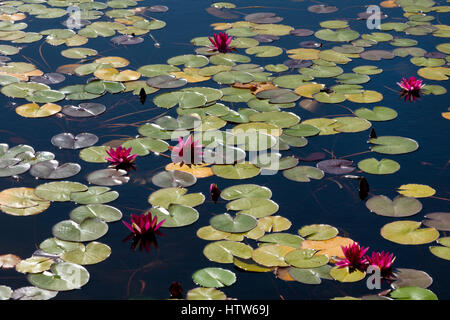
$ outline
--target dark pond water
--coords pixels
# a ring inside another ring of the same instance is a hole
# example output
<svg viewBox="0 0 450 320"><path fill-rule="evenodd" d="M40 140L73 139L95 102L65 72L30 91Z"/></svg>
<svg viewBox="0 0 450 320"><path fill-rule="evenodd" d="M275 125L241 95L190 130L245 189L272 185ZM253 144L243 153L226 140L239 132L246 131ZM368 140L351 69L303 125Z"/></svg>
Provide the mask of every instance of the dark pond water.
<svg viewBox="0 0 450 320"><path fill-rule="evenodd" d="M207 224L214 215L226 212L226 202L222 200L215 204L209 200L209 185L216 182L221 189L240 183L253 183L269 187L273 194L272 199L280 206L278 214L292 221L291 234L305 225L322 223L336 226L341 234L375 250L386 250L396 255L395 267L419 269L426 272L435 280L429 288L441 299L450 299L450 277L447 271L450 262L430 254L429 245L400 245L380 237L380 228L386 224L400 219L421 221L426 213L448 211L448 201L430 197L421 199L423 210L413 217L396 219L374 215L359 198L357 181L338 178L341 187L326 175L325 179L304 183L287 180L279 173L272 176L261 175L247 180L235 181L212 176L200 179L188 192L201 192L207 196L206 202L197 208L201 217L193 224L184 228L162 229L163 236L157 238L158 248L152 248L150 253L131 250L131 242L123 242L129 233L120 221L109 224L109 232L99 240L112 248L112 255L103 262L87 267L91 280L80 290L61 292L53 299L127 299L136 298L165 299L169 297L168 288L173 281L180 281L185 291L196 287L191 276L197 270L208 267L223 267L235 272L238 280L234 285L222 289L227 296L242 299L327 299L343 296L360 296L374 293L366 287L365 281L346 283L324 280L321 285L309 285L277 279L273 273L256 273L244 272L233 266L211 262L201 253L208 241L197 238L196 231ZM402 184L415 183L428 185L437 190L436 197L449 198L448 146L450 141L447 120L440 115L448 109L448 95L425 95L415 103L404 102L399 96L396 82L407 76L417 76L418 67L409 62L409 58L396 57L392 60L370 61L356 59L342 66L346 72L359 65L375 65L384 70L381 74L373 75L364 88L382 93L384 97L381 102L366 105L346 101L340 104L354 110L361 107L385 106L396 110L399 116L393 121L371 123L379 136L392 135L412 138L421 145L416 152L388 157L400 163L402 169L391 175L365 175L370 185L370 195L386 195L392 198L397 195L396 189ZM347 19L352 28L361 34L370 33L364 20L357 20L357 14L365 11L365 6L374 3L370 1L326 1L327 5L337 6L339 11L327 14L317 14L306 11L315 1L234 1L239 19L227 20L212 16L205 11L212 1L197 0L188 2L165 0L159 3L140 1L137 6L166 5L170 10L163 13L145 13L168 23L165 28L150 32L161 45L158 49L148 34L143 35L144 43L127 46L113 46L108 38L90 39L84 47L96 49L102 56L120 56L130 61L129 69L136 70L143 65L166 63L168 58L194 52L195 47L189 43L192 38L213 35L212 23L243 20L244 15L259 12L273 12L285 19L280 23L299 29L320 30L319 23L326 20ZM62 132L89 132L99 136L98 146L112 140L137 136L137 126L131 124L152 119L167 111L154 106L150 100L163 91L147 96L147 102L142 106L139 97L130 93L108 94L94 100L107 106L107 112L97 117L82 119L52 117L37 119L21 118L11 106L11 101L21 106L26 100L9 98L1 94L0 142L11 145L28 144L36 150L53 152L60 163L77 162L82 166L81 173L67 180L87 183L85 176L92 171L104 168L104 164L89 163L79 159L77 150L58 149L50 143L51 137ZM67 218L75 206L73 202L53 203L45 212L35 216L21 217L0 214L0 254L13 253L24 259L31 256L43 240L52 237L52 225ZM158 188L149 179L168 164L168 158L152 155L136 159L137 170L130 172L130 183L112 188L120 193L120 197L109 204L121 210L126 221L131 213L139 213L149 208L147 197ZM313 152L328 150L340 157L368 150L368 130L357 133L312 137L306 147L284 151L283 155L305 156ZM12 56L13 61L31 61L44 72L54 72L58 66L77 61L64 58L59 52L67 47L44 44L41 48L45 63L39 53L41 41L23 45L19 54ZM347 114L347 110L334 104L321 104L311 112L298 106L289 110L304 119ZM0 178L0 190L17 187L35 187L47 181L34 179L28 172L18 178ZM16 288L29 285L26 276L12 270L0 270L0 284ZM27 16L28 31L39 31L52 28L64 28L60 23L63 19L39 19ZM417 36L391 33L418 40L417 46L428 51L435 51L435 46L446 41L433 35ZM288 35L271 44L287 50L300 47L300 41L319 40L313 36L302 37ZM282 63L289 58L284 54L266 59L252 56L252 63L263 65ZM405 21L402 8L381 8L389 16L385 21ZM66 81L51 87L57 89L72 84L84 83L89 77L67 76ZM385 155L360 154L348 158L356 162L374 156L379 159ZM448 82L424 79L426 83L435 84L448 88ZM396 48L387 43L377 44L376 49L392 50ZM210 80L196 85L220 88L218 84ZM323 41L322 51L340 44ZM331 86L335 80L322 78L315 81ZM443 25L448 14L429 13L440 18ZM175 109L167 110L168 115L176 116ZM235 110L246 103L230 105ZM245 240L255 247L256 241Z"/></svg>

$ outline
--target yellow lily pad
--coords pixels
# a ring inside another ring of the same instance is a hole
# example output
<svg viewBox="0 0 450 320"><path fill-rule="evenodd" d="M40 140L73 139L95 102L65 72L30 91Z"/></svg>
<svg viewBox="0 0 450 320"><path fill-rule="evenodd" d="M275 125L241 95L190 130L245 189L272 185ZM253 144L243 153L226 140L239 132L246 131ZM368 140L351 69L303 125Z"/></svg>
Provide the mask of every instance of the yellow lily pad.
<svg viewBox="0 0 450 320"><path fill-rule="evenodd" d="M139 79L141 75L140 73L132 70L128 70L120 71L120 73L117 69L113 68L103 68L99 69L94 72L94 76L102 80L115 81L123 82L124 81L131 81Z"/></svg>
<svg viewBox="0 0 450 320"><path fill-rule="evenodd" d="M184 68L183 71L169 73L175 76L177 78L182 78L186 80L190 83L194 83L206 81L210 79L212 77L208 76L203 76L198 73L202 69L196 68Z"/></svg>
<svg viewBox="0 0 450 320"><path fill-rule="evenodd" d="M400 186L397 191L401 194L408 197L421 198L429 197L434 195L436 192L436 190L427 185L417 184L407 184Z"/></svg>
<svg viewBox="0 0 450 320"><path fill-rule="evenodd" d="M320 50L314 49L303 48L300 48L296 49L291 49L285 52L289 55L290 59L305 60L314 60L319 59L319 56Z"/></svg>
<svg viewBox="0 0 450 320"><path fill-rule="evenodd" d="M15 109L17 114L21 115L22 117L31 118L39 118L51 116L61 111L61 106L51 103L47 103L41 106L35 103L30 103L19 106Z"/></svg>
<svg viewBox="0 0 450 320"><path fill-rule="evenodd" d="M168 171L175 170L187 172L193 174L195 177L200 178L208 177L214 175L213 171L212 170L209 166L208 164L190 165L189 166L185 164L181 165L180 163L170 163L164 168Z"/></svg>
<svg viewBox="0 0 450 320"><path fill-rule="evenodd" d="M99 58L95 60L95 63L104 64L109 64L114 68L118 68L128 66L130 62L126 59L121 57L115 56L108 56L110 57L105 57Z"/></svg>
<svg viewBox="0 0 450 320"><path fill-rule="evenodd" d="M431 80L448 80L448 76L450 75L450 68L440 67L425 67L420 69L416 72L422 77Z"/></svg>
<svg viewBox="0 0 450 320"><path fill-rule="evenodd" d="M339 236L333 238L328 240L306 240L302 241L301 245L301 249L314 249L319 251L315 254L322 254L326 255L330 258L335 257L343 259L345 256L342 250L341 246L347 246L353 244L354 242L352 239Z"/></svg>

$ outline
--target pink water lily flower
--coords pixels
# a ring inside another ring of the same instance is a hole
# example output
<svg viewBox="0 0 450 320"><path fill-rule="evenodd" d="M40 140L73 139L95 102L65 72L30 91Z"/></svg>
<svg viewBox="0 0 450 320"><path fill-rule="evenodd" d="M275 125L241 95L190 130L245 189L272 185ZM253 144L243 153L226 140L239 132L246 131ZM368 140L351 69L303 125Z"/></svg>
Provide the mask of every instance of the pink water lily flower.
<svg viewBox="0 0 450 320"><path fill-rule="evenodd" d="M182 137L179 137L178 145L174 147L172 146L168 148L172 151L171 159L174 163L178 163L190 165L193 164L198 164L202 163L203 150L202 152L203 145L200 145L198 140L194 141L192 135L191 135L184 141Z"/></svg>
<svg viewBox="0 0 450 320"><path fill-rule="evenodd" d="M369 265L377 266L380 270L381 275L384 276L388 276L391 272L392 265L395 260L395 256L391 253L382 251L381 253L379 252L373 252L371 256L366 256L366 260L367 260Z"/></svg>
<svg viewBox="0 0 450 320"><path fill-rule="evenodd" d="M404 101L416 102L416 99L420 98L421 89L426 85L422 83L422 80L416 79L413 77L408 78L410 79L403 78L401 82L397 82L401 89L401 97L404 97Z"/></svg>
<svg viewBox="0 0 450 320"><path fill-rule="evenodd" d="M397 82L401 89L410 92L415 91L419 91L426 85L422 83L422 80L416 79L414 78L416 77L411 77L407 80L406 78L403 78L401 82Z"/></svg>
<svg viewBox="0 0 450 320"><path fill-rule="evenodd" d="M222 33L216 34L214 34L214 40L210 37L208 37L210 41L213 45L208 47L214 51L217 51L221 53L231 53L235 48L230 46L231 40L232 42L232 37L225 33L220 32Z"/></svg>
<svg viewBox="0 0 450 320"><path fill-rule="evenodd" d="M149 211L140 215L132 214L131 217L131 224L124 221L122 221L127 228L136 236L144 236L152 233L157 231L165 221L165 219L159 222L157 220L157 216L152 217L152 215Z"/></svg>
<svg viewBox="0 0 450 320"><path fill-rule="evenodd" d="M341 246L343 252L346 259L342 259L336 262L336 264L339 268L343 268L348 267L352 270L357 269L361 271L367 270L368 262L364 256L369 249L369 247L362 247L356 242L346 247Z"/></svg>
<svg viewBox="0 0 450 320"><path fill-rule="evenodd" d="M132 148L124 148L121 146L119 146L115 149L111 147L108 151L107 149L106 152L109 156L110 157L105 157L105 160L109 161L112 165L117 167L118 166L125 167L130 166L137 156L137 154L134 154L130 155Z"/></svg>

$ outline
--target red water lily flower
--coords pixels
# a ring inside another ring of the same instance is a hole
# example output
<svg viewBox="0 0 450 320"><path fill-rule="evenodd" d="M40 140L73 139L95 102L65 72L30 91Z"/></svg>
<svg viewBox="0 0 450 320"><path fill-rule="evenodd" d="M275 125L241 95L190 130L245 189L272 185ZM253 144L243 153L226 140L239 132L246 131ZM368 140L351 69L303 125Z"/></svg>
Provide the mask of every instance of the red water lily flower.
<svg viewBox="0 0 450 320"><path fill-rule="evenodd" d="M202 163L203 150L202 152L203 145L200 145L198 140L194 141L192 135L191 135L184 141L182 137L179 137L178 145L174 147L172 146L168 148L172 151L171 159L174 163L189 164L187 165L194 164L198 164Z"/></svg>
<svg viewBox="0 0 450 320"><path fill-rule="evenodd" d="M124 221L122 221L127 228L136 236L144 236L156 232L166 220L164 219L158 223L156 214L153 218L151 212L146 212L139 216L134 214L131 215L131 224Z"/></svg>
<svg viewBox="0 0 450 320"><path fill-rule="evenodd" d="M230 46L231 40L232 42L232 37L225 33L219 33L218 35L214 33L214 40L210 37L208 37L210 41L213 45L208 47L214 51L217 51L221 53L229 53L236 49L235 48Z"/></svg>
<svg viewBox="0 0 450 320"><path fill-rule="evenodd" d="M107 149L106 152L109 156L110 157L105 157L105 160L109 161L112 165L117 167L119 166L124 167L131 166L132 162L136 159L137 155L138 154L134 154L130 155L131 151L132 148L124 148L121 146L119 146L115 149L111 147L108 151Z"/></svg>
<svg viewBox="0 0 450 320"><path fill-rule="evenodd" d="M345 259L342 259L336 262L336 265L340 268L349 267L350 270L357 269L363 271L367 268L368 263L366 257L364 257L365 253L369 250L369 247L362 247L356 242L346 247L341 246L343 252L345 256Z"/></svg>
<svg viewBox="0 0 450 320"><path fill-rule="evenodd" d="M410 77L409 79L403 78L401 82L397 82L401 89L401 96L405 98L404 100L407 101L407 100L411 102L413 101L415 102L417 98L420 98L420 95L421 89L426 85L422 83L422 80L416 79L414 78L416 77Z"/></svg>
<svg viewBox="0 0 450 320"><path fill-rule="evenodd" d="M390 274L392 265L395 260L395 256L391 253L382 251L381 253L379 252L373 252L371 256L366 256L366 259L369 265L377 266L380 270L380 272L382 276L386 276Z"/></svg>

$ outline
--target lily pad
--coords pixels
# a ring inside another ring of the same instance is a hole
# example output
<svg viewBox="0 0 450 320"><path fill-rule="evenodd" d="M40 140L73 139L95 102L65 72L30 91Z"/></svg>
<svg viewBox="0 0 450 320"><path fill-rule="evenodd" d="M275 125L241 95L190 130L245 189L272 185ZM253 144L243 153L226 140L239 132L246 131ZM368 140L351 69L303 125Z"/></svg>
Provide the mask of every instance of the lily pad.
<svg viewBox="0 0 450 320"><path fill-rule="evenodd" d="M391 174L397 172L400 168L400 166L396 161L388 159L381 159L379 162L377 159L373 158L369 158L358 162L358 168L363 171L367 173L380 175L381 174Z"/></svg>
<svg viewBox="0 0 450 320"><path fill-rule="evenodd" d="M315 224L311 225L305 226L298 230L299 235L309 240L327 240L333 238L338 235L338 231L336 228L329 225L321 224Z"/></svg>
<svg viewBox="0 0 450 320"><path fill-rule="evenodd" d="M72 163L67 163L60 165L57 160L46 160L48 161L43 161L33 165L30 170L31 175L37 178L48 179L63 179L74 176L80 172L81 168L80 164Z"/></svg>
<svg viewBox="0 0 450 320"><path fill-rule="evenodd" d="M358 270L349 271L348 267L344 268L334 267L330 270L330 275L336 280L340 282L356 282L361 280L365 278L366 273Z"/></svg>
<svg viewBox="0 0 450 320"><path fill-rule="evenodd" d="M77 264L62 262L61 263L53 264L49 272L28 275L28 281L35 286L42 289L54 291L64 291L77 289L85 285L89 280L89 273L85 268Z"/></svg>
<svg viewBox="0 0 450 320"><path fill-rule="evenodd" d="M125 184L129 181L130 177L126 176L127 172L126 170L110 168L104 169L94 171L87 175L86 179L89 183L102 186L113 186Z"/></svg>
<svg viewBox="0 0 450 320"><path fill-rule="evenodd" d="M401 244L413 245L417 245L429 243L435 241L439 236L439 232L434 228L420 228L422 222L411 221L407 221L398 221L389 223L382 227L381 232L381 236L386 239L393 242Z"/></svg>
<svg viewBox="0 0 450 320"><path fill-rule="evenodd" d="M234 218L230 215L226 213L219 215L214 216L216 217L211 218L210 223L212 227L220 231L232 233L241 233L246 232L256 227L258 221L253 217L246 214L239 214Z"/></svg>
<svg viewBox="0 0 450 320"><path fill-rule="evenodd" d="M295 280L301 283L308 284L319 284L322 282L321 279L326 279L331 280L333 279L330 275L331 266L325 265L320 267L314 268L300 268L290 267L288 271L289 275Z"/></svg>
<svg viewBox="0 0 450 320"><path fill-rule="evenodd" d="M293 168L289 169L283 171L283 176L288 179L291 180L298 182L310 182L312 178L313 179L319 180L323 178L325 173L321 170L317 168L309 166L298 166Z"/></svg>
<svg viewBox="0 0 450 320"><path fill-rule="evenodd" d="M71 193L71 200L79 204L98 204L110 202L116 200L119 196L118 191L108 191L111 189L107 187L99 187L95 186L93 187L89 187L87 191L79 192L75 192Z"/></svg>
<svg viewBox="0 0 450 320"><path fill-rule="evenodd" d="M414 198L402 196L398 196L392 200L387 197L383 195L379 195L373 197L366 201L366 205L369 210L379 215L393 217L405 217L414 215L422 210L422 206L421 202Z"/></svg>
<svg viewBox="0 0 450 320"><path fill-rule="evenodd" d="M154 215L156 215L159 221L165 220L161 227L166 228L183 227L191 224L195 222L199 219L199 215L198 211L191 207L185 205L171 204L167 210L163 208L153 208L149 211Z"/></svg>
<svg viewBox="0 0 450 320"><path fill-rule="evenodd" d="M70 212L70 219L80 224L85 220L89 218L97 218L106 222L114 222L120 220L122 217L122 212L118 209L114 207L108 205L98 204L91 204L87 205L79 206Z"/></svg>
<svg viewBox="0 0 450 320"><path fill-rule="evenodd" d="M221 268L204 268L194 273L192 277L194 282L198 285L209 288L218 288L222 287L229 286L236 282L236 275L232 272L228 270Z"/></svg>
<svg viewBox="0 0 450 320"><path fill-rule="evenodd" d="M86 265L95 264L100 262L106 259L110 256L111 252L111 248L105 244L93 241L89 243L85 246L84 245L81 247L73 250L67 251L61 255L61 258L67 262L74 263L80 265Z"/></svg>
<svg viewBox="0 0 450 320"><path fill-rule="evenodd" d="M354 111L355 115L361 118L363 118L370 121L388 121L396 118L398 113L394 110L390 108L380 106L376 106L371 110L367 108L361 108Z"/></svg>
<svg viewBox="0 0 450 320"><path fill-rule="evenodd" d="M187 300L226 300L226 295L221 291L214 288L205 288L201 287L199 288L195 288L188 291L186 295Z"/></svg>
<svg viewBox="0 0 450 320"><path fill-rule="evenodd" d="M299 249L290 252L284 257L285 261L290 265L297 268L314 268L322 266L327 264L329 260L326 255L315 255L316 251L311 249Z"/></svg>
<svg viewBox="0 0 450 320"><path fill-rule="evenodd" d="M95 218L87 218L80 223L70 220L65 220L60 222L53 226L52 230L53 236L59 239L67 241L80 242L94 241L100 238L106 234L108 230L108 225L102 220Z"/></svg>
<svg viewBox="0 0 450 320"><path fill-rule="evenodd" d="M194 207L203 203L206 197L201 193L186 194L188 190L184 188L175 187L173 188L167 188L161 189L152 193L148 198L148 202L154 206L159 206L168 209L171 204L177 204L189 206Z"/></svg>
<svg viewBox="0 0 450 320"><path fill-rule="evenodd" d="M229 187L225 189L221 192L220 197L225 200L233 200L243 198L254 198L271 199L272 193L270 189L266 187L253 184L240 184L242 185L237 185Z"/></svg>
<svg viewBox="0 0 450 320"><path fill-rule="evenodd" d="M438 300L437 296L431 291L427 289L425 289L418 287L403 287L393 290L395 291L390 292L390 297L391 297L397 300Z"/></svg>
<svg viewBox="0 0 450 320"><path fill-rule="evenodd" d="M241 242L229 241L223 240L225 241L217 241L209 244L204 248L203 252L208 260L220 263L233 263L233 258L236 257L244 259L248 259L252 257L252 253L253 249L249 246Z"/></svg>
<svg viewBox="0 0 450 320"><path fill-rule="evenodd" d="M215 175L227 179L246 179L254 177L259 174L261 169L257 167L250 163L239 163L234 165L212 165L212 169Z"/></svg>
<svg viewBox="0 0 450 320"><path fill-rule="evenodd" d="M98 142L98 138L96 135L89 133L81 133L75 136L71 133L62 133L52 137L51 142L55 146L60 148L69 149L78 149L92 146L93 145Z"/></svg>
<svg viewBox="0 0 450 320"><path fill-rule="evenodd" d="M47 183L37 186L34 192L39 197L51 201L55 201L62 202L71 200L70 196L72 192L78 192L85 191L89 188L81 183L65 181L59 182L53 182Z"/></svg>
<svg viewBox="0 0 450 320"><path fill-rule="evenodd" d="M435 213L431 213L424 216L425 220L422 222L425 226L432 227L436 228L437 230L444 231L450 231L450 213L444 212L433 212Z"/></svg>
<svg viewBox="0 0 450 320"><path fill-rule="evenodd" d="M403 287L408 287L413 286L417 287L426 288L432 284L433 280L426 272L418 270L412 269L401 268L397 268L394 274L396 280L391 283L391 288L396 289Z"/></svg>
<svg viewBox="0 0 450 320"><path fill-rule="evenodd" d="M328 160L324 160L317 163L317 168L321 170L326 173L335 174L346 174L351 172L355 170L355 167L351 166L353 165L353 161L344 159L330 159Z"/></svg>
<svg viewBox="0 0 450 320"><path fill-rule="evenodd" d="M371 146L371 150L378 153L387 154L402 154L412 152L418 149L419 146L417 142L413 139L396 136L380 136L382 137L371 138L368 142L376 145Z"/></svg>

